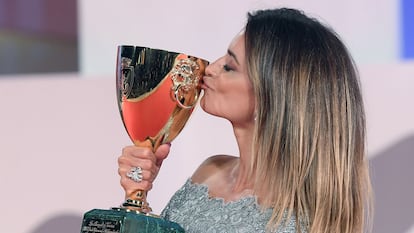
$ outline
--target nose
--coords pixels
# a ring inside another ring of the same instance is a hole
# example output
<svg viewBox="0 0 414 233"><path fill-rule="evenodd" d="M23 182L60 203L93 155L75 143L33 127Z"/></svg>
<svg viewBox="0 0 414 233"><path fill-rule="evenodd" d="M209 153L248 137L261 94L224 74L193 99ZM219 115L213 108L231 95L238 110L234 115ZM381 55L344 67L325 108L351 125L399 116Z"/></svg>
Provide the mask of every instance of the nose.
<svg viewBox="0 0 414 233"><path fill-rule="evenodd" d="M212 63L211 63L206 67L205 71L205 75L208 76L216 76L217 74L217 67L216 69L217 65L217 61L216 61Z"/></svg>

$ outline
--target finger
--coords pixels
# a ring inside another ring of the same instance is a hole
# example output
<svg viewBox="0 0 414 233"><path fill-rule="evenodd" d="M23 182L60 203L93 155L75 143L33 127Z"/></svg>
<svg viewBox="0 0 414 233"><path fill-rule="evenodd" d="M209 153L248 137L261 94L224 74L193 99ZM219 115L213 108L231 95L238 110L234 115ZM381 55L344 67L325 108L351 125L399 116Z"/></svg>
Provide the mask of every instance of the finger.
<svg viewBox="0 0 414 233"><path fill-rule="evenodd" d="M169 154L171 145L168 142L167 144L163 144L159 146L155 153L156 163L157 166L160 167L163 161L168 155Z"/></svg>
<svg viewBox="0 0 414 233"><path fill-rule="evenodd" d="M149 171L143 171L140 173L141 177L139 180L134 180L134 178L130 177L127 175L121 175L121 180L120 178L121 186L127 191L140 189L144 190L148 190L152 187L152 183L155 178L155 175Z"/></svg>
<svg viewBox="0 0 414 233"><path fill-rule="evenodd" d="M132 169L131 168L135 167L139 167L144 170L148 170L154 173L156 173L157 172L159 168L158 167L153 161L146 159L134 159L122 157L121 157L119 158L118 159L118 170L120 175L122 175L121 171L123 171L125 173Z"/></svg>
<svg viewBox="0 0 414 233"><path fill-rule="evenodd" d="M158 169L154 170L146 170L142 169L141 173L142 181L143 181L153 182L155 179L157 175L159 170ZM128 175L129 172L131 172L132 168L130 169L122 168L118 168L118 172L121 177L121 179L124 178L130 179L132 180ZM140 183L141 181L137 182L135 181L133 182Z"/></svg>
<svg viewBox="0 0 414 233"><path fill-rule="evenodd" d="M142 180L145 181L152 182L154 181L157 174L153 171L147 170L143 170L142 173Z"/></svg>
<svg viewBox="0 0 414 233"><path fill-rule="evenodd" d="M152 169L152 167L155 167L155 161L156 163L155 155L151 152L152 153L147 155L149 156L142 155L142 152L139 156L135 156L131 154L134 153L130 151L124 151L122 156L118 157L118 166L121 167L136 167L138 166L147 169ZM135 153L139 153L140 152L133 152Z"/></svg>
<svg viewBox="0 0 414 233"><path fill-rule="evenodd" d="M121 157L132 158L136 158L147 159L152 160L155 164L156 160L156 159L152 150L152 149L145 147L132 146L128 146L124 148L123 148Z"/></svg>

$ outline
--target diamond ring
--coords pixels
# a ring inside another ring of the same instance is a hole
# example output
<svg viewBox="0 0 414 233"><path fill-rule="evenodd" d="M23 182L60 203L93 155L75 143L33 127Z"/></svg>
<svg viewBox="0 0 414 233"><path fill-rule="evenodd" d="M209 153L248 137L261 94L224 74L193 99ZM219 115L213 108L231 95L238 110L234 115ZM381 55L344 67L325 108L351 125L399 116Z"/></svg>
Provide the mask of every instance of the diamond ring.
<svg viewBox="0 0 414 233"><path fill-rule="evenodd" d="M126 174L127 177L138 183L142 181L143 177L142 172L142 168L140 167L132 167L130 171Z"/></svg>

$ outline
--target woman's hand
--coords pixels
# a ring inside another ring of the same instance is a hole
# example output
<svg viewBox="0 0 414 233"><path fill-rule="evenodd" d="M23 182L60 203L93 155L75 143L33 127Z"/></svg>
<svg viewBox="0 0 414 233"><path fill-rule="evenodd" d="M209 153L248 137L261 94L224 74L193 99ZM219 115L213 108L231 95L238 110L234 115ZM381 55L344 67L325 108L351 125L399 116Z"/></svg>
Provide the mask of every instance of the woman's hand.
<svg viewBox="0 0 414 233"><path fill-rule="evenodd" d="M154 180L158 174L160 168L163 161L167 156L170 150L170 144L163 144L154 153L151 148L134 146L130 146L123 148L122 154L118 159L118 172L121 178L120 182L125 191L126 198L132 195L135 191L140 190L148 191L152 188L152 184ZM142 169L142 180L137 182L127 176L127 175L132 169L138 167Z"/></svg>

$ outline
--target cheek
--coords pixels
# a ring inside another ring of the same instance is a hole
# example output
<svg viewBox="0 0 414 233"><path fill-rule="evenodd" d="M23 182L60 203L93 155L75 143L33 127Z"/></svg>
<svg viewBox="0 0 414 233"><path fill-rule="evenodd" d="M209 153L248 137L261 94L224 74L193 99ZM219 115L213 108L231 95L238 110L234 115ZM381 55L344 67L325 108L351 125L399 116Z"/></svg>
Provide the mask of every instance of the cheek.
<svg viewBox="0 0 414 233"><path fill-rule="evenodd" d="M248 91L240 92L242 91L235 93L234 94L231 98L229 96L229 99L231 99L231 102L229 107L238 109L241 112L248 114L254 111L254 98L252 94Z"/></svg>

